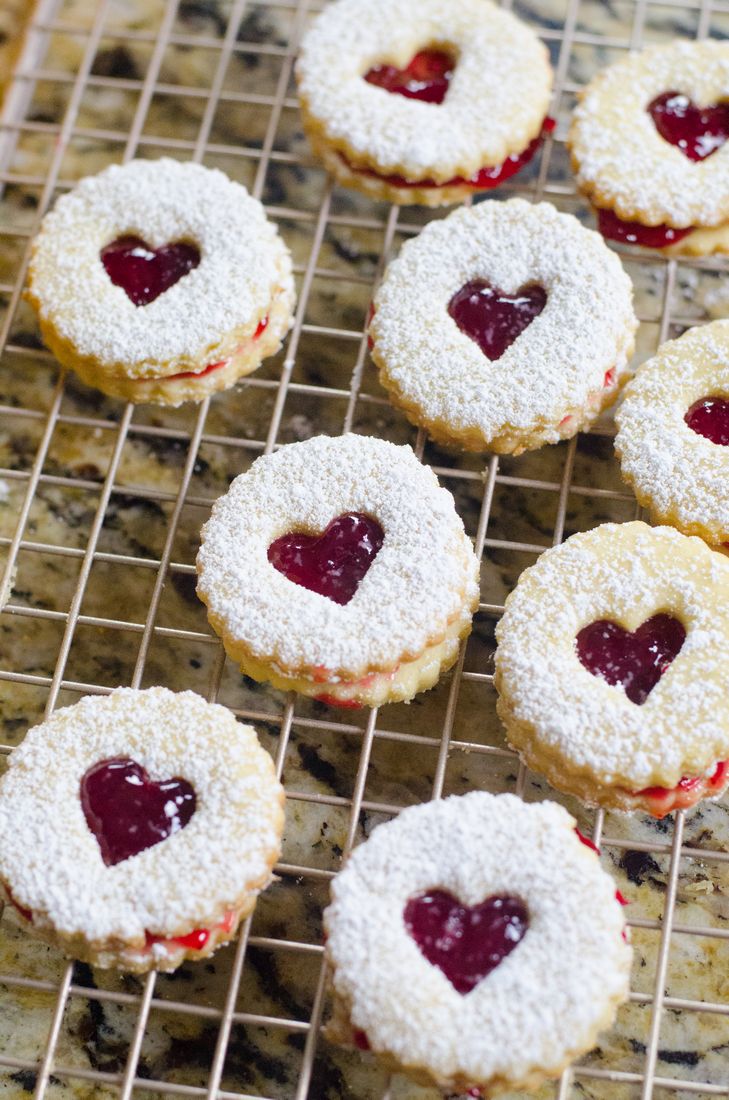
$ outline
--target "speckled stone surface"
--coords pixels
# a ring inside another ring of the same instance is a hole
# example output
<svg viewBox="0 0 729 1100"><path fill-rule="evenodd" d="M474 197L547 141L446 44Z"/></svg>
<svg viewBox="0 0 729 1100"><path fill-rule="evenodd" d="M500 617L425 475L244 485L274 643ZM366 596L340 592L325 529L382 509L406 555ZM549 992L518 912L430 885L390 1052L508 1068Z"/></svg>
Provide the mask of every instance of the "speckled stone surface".
<svg viewBox="0 0 729 1100"><path fill-rule="evenodd" d="M283 861L315 870L304 878L286 874L261 898L235 1009L258 1018L233 1024L221 1085L232 1093L288 1100L295 1096L320 966L321 910L327 899L327 873L337 869L345 842L367 716L297 699L283 763L289 793L328 796L335 805L290 799ZM25 684L0 679L0 742L11 747L43 713L49 689L31 679L51 675L124 407L68 378L26 530L18 561L10 612L1 614L2 669L30 678ZM162 552L197 410L138 407L132 417L81 608L64 675L67 681L109 686L131 682L142 631L99 625L98 618L144 624L156 576L150 566ZM218 651L195 593L192 565L209 505L254 459L267 437L285 350L243 386L213 398L172 550L172 561L156 622L141 682L207 692ZM335 188L314 278L276 442L343 431L362 341L336 335L338 329L362 333L385 234L386 208ZM59 178L66 184L121 158L149 64L166 7L161 0L112 0L91 73L108 80L87 85ZM205 161L253 188L286 46L297 26L293 7L250 2L222 86L228 98L215 111ZM482 569L483 603L500 606L521 571L552 543L568 446L562 445L499 462ZM228 948L208 962L159 978L140 1053L138 1077L205 1088L235 949ZM557 63L564 20L577 12L557 133L563 136L576 89L642 31L646 43L697 34L700 6L536 0L513 7L543 34ZM41 348L31 313L19 306L0 365L0 537L12 537L59 375ZM409 706L386 707L378 716L356 839L361 840L384 816L367 806L403 806L430 797L451 684L451 677ZM167 138L195 143L218 55L208 42L223 36L232 4L223 0L181 1L172 31L183 38L163 53L159 81L192 89L190 94L154 92L142 127L142 155L190 155L165 144ZM143 985L139 980L77 966L58 1041L55 1063L69 1070L123 1073ZM43 178L53 160L55 136L43 127L61 120L74 84L49 77L30 83L26 118L37 125L19 133L7 166L11 176L0 201L0 304L5 312L26 241L7 232L32 227ZM27 938L7 910L0 920L0 974L49 983L39 991L0 981L0 1055L34 1063L42 1056L64 962L54 951ZM642 322L636 362L653 353L665 299L670 306L670 336L709 315L729 314L722 262L666 264L624 251ZM300 283L314 238L326 177L308 158L290 85L261 194L294 254ZM603 855L637 922L659 921L664 905L673 823L607 815L604 835L620 841ZM608 421L577 441L564 533L635 517L635 503L620 481ZM662 1017L657 1070L659 1076L726 1086L729 1075L729 1016L669 1008ZM674 932L665 988L668 997L729 1004L729 946L725 940ZM675 920L680 928L729 929L729 864L706 857L680 860ZM388 1077L372 1060L319 1043L309 1095L316 1100L381 1100ZM585 1063L592 1067L641 1074L651 1021L650 1007L638 999L621 1009L616 1025ZM517 766L509 756L455 748L448 756L444 792L514 790ZM505 747L489 681L465 679L460 687L451 738L480 747ZM246 680L227 663L218 700L252 714L265 744L274 755L280 747L284 696ZM371 362L361 355L363 366L350 426L399 442L417 442L414 431L384 400ZM469 534L476 535L485 464L426 445L425 453L455 496ZM708 804L686 817L685 844L704 851L729 849L729 815L724 805ZM633 990L652 995L661 930L636 926ZM558 142L549 161L550 198L590 223L590 214L572 192L567 154ZM74 77L86 39L62 29L51 34L43 69ZM479 612L463 666L471 674L492 672L494 615ZM51 1077L47 1097L107 1100L119 1086L65 1074ZM638 1084L576 1077L568 1095L593 1100L628 1100L641 1094ZM19 1099L34 1092L34 1070L0 1066L0 1096ZM89 28L96 6L91 0L60 0L57 15L64 27ZM414 209L400 213L392 248L433 215ZM391 1082L390 1100L437 1100L399 1076ZM507 193L534 194L539 158ZM534 776L526 777L526 798L557 797ZM712 16L711 34L729 35L729 13ZM269 939L310 943L307 953L271 946ZM707 1094L655 1088L656 1100ZM593 816L564 799L587 833ZM119 1002L89 998L89 989L121 993ZM135 565L104 561L103 554L132 556ZM164 1010L169 1001L185 1001L187 1014ZM51 611L59 617L32 618L21 609ZM63 689L58 703L75 702L77 693ZM134 1100L161 1095L139 1086ZM195 631L201 638L175 638L174 630ZM538 1100L556 1096L556 1086L544 1086ZM241 93L259 98L253 105L234 98Z"/></svg>

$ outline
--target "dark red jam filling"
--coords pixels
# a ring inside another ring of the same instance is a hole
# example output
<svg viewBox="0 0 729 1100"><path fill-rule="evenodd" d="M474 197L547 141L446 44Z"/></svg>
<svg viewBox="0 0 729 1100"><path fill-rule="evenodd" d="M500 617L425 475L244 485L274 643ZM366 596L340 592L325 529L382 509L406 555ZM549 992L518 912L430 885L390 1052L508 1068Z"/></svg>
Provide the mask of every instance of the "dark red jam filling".
<svg viewBox="0 0 729 1100"><path fill-rule="evenodd" d="M231 932L235 922L235 911L228 911L221 922L216 925L214 929L196 929L186 935L170 938L151 934L147 931L145 947L149 948L156 944L167 944L187 950L201 951L207 946L213 931Z"/></svg>
<svg viewBox="0 0 729 1100"><path fill-rule="evenodd" d="M680 241L693 231L693 227L682 229L676 229L666 225L652 226L645 226L638 222L626 221L619 218L613 211L600 208L597 212L599 232L607 239L622 243L636 244L645 247L658 249L667 247Z"/></svg>
<svg viewBox="0 0 729 1100"><path fill-rule="evenodd" d="M529 925L528 911L521 899L507 895L495 895L474 906L466 906L444 890L431 890L408 900L403 914L407 930L428 962L440 969L460 994L468 993L509 955L524 937Z"/></svg>
<svg viewBox="0 0 729 1100"><path fill-rule="evenodd" d="M369 1051L371 1048L367 1035L362 1029L355 1029L353 1033L353 1041L355 1046L362 1051Z"/></svg>
<svg viewBox="0 0 729 1100"><path fill-rule="evenodd" d="M683 93L676 91L668 91L655 98L649 105L647 109L661 137L678 148L689 159L695 162L701 161L711 156L723 146L729 136L729 104L721 103L706 107L698 107Z"/></svg>
<svg viewBox="0 0 729 1100"><path fill-rule="evenodd" d="M379 179L395 187L406 188L438 188L467 186L474 191L494 189L512 177L533 159L546 135L552 132L556 126L556 121L548 117L543 121L541 133L520 153L511 155L499 165L482 168L473 176L468 179L458 176L439 184L434 179L409 180L397 174L383 175L373 170L350 165L353 171Z"/></svg>
<svg viewBox="0 0 729 1100"><path fill-rule="evenodd" d="M729 762L723 761L718 762L711 776L682 777L676 788L651 787L632 792L639 796L660 800L676 792L695 792L704 785L708 790L718 790L726 783L729 770Z"/></svg>
<svg viewBox="0 0 729 1100"><path fill-rule="evenodd" d="M103 265L113 284L122 288L136 307L149 304L198 266L201 257L198 248L186 242L178 242L152 249L140 238L133 235L126 235L117 239L105 247L100 254Z"/></svg>
<svg viewBox="0 0 729 1100"><path fill-rule="evenodd" d="M500 358L507 349L544 309L547 301L546 291L539 285L524 286L512 296L482 279L475 279L466 284L453 295L448 306L448 313L462 331L478 344L483 353L492 361Z"/></svg>
<svg viewBox="0 0 729 1100"><path fill-rule="evenodd" d="M715 396L707 396L694 403L685 414L684 421L692 431L721 446L729 446L729 401L721 397Z"/></svg>
<svg viewBox="0 0 729 1100"><path fill-rule="evenodd" d="M159 843L186 826L195 812L196 796L193 788L185 779L176 778L154 783L140 764L128 758L114 758L99 762L88 770L81 779L80 796L86 822L98 841L104 863L108 866L113 866Z"/></svg>
<svg viewBox="0 0 729 1100"><path fill-rule="evenodd" d="M418 52L403 70L391 65L378 65L371 68L364 76L364 80L391 93L433 104L441 104L445 98L456 63L454 58L444 50L428 49Z"/></svg>
<svg viewBox="0 0 729 1100"><path fill-rule="evenodd" d="M165 382L188 378L201 378L228 365L232 357L210 364L201 371L195 372L194 371L184 372L160 378L147 377L136 379L140 382L152 382L156 381ZM256 341L267 328L269 319L266 316L258 325L251 339L252 341ZM241 350L240 347L234 354Z"/></svg>
<svg viewBox="0 0 729 1100"><path fill-rule="evenodd" d="M664 673L679 653L686 638L685 628L679 620L666 613L660 613L645 621L636 631L631 633L614 621L600 620L585 627L577 634L576 645L579 660L593 675L601 677L612 685L620 684L631 701L639 705L643 704Z"/></svg>
<svg viewBox="0 0 729 1100"><path fill-rule="evenodd" d="M341 606L349 603L381 548L384 540L384 532L377 520L365 514L352 512L341 515L332 521L321 535L310 535L292 532L277 539L268 547L268 561L280 572L293 582L328 598Z"/></svg>

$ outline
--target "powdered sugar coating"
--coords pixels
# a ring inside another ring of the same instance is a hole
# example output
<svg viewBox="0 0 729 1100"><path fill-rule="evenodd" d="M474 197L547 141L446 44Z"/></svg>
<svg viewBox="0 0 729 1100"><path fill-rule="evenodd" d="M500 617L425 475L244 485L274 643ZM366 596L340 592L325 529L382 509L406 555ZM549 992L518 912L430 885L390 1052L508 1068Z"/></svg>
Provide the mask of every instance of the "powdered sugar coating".
<svg viewBox="0 0 729 1100"><path fill-rule="evenodd" d="M611 878L601 869L597 855L579 841L572 817L556 803L526 804L514 796L474 792L404 810L396 819L380 827L354 852L332 886L332 902L324 917L335 995L346 1003L353 1026L364 1031L373 1050L394 1057L404 1068L423 1069L446 1089L498 1082L500 1089L534 1084L595 1043L597 1029L610 1023L616 1005L627 996L631 950L622 937L624 920ZM406 930L402 913L408 899L434 887L446 890L469 906L501 893L522 898L529 911L529 928L518 946L466 996L459 994L440 970L428 962Z"/></svg>
<svg viewBox="0 0 729 1100"><path fill-rule="evenodd" d="M443 220L432 222L414 240L407 242L389 267L375 298L375 313L370 327L375 360L381 368L382 381L413 420L433 430L481 440L482 448L517 451L574 434L586 419L593 419L625 375L637 325L632 306L632 283L600 236L582 227L573 216L560 213L550 204L513 199L504 203L486 202L456 211ZM546 306L498 360L491 362L446 312L451 298L467 282L480 277L509 294L527 284L540 284L548 293ZM606 372L615 368L613 390L604 390ZM576 418L572 426L562 423L568 415Z"/></svg>
<svg viewBox="0 0 729 1100"><path fill-rule="evenodd" d="M723 41L680 41L631 54L599 74L586 88L574 116L569 141L580 188L590 195L598 206L611 208L624 220L636 220L648 226L664 224L679 228L716 225L729 220L729 142L703 161L693 162L660 135L646 107L658 96L669 91L678 91L690 97L698 106L707 106L729 98L729 44Z"/></svg>
<svg viewBox="0 0 729 1100"><path fill-rule="evenodd" d="M426 646L442 639L449 623L471 605L478 587L478 563L449 493L440 487L432 471L420 463L409 447L353 434L337 438L319 437L286 446L271 455L260 457L213 506L212 514L202 531L198 560L198 593L207 605L211 622L222 636L244 641L252 655L313 676L323 668L351 680L375 670L389 671L401 661L419 656ZM320 534L334 518L347 512L363 512L376 518L384 529L385 541L350 602L342 606L289 580L268 562L267 549L276 538L296 530Z"/></svg>
<svg viewBox="0 0 729 1100"><path fill-rule="evenodd" d="M73 706L56 711L47 721L29 731L20 747L11 753L8 769L0 784L0 875L19 904L33 911L35 925L51 927L64 936L81 936L97 945L115 941L145 943L145 932L165 936L215 924L226 910L235 908L266 886L281 843L283 793L269 756L260 746L253 727L239 724L227 709L207 703L193 692L174 693L160 687L141 691L119 688L107 696L87 697ZM102 760L128 756L142 765L154 780L180 776L193 785L197 799L196 810L187 826L162 842L113 866L104 865L98 842L86 823L80 799L80 781L89 767Z"/></svg>
<svg viewBox="0 0 729 1100"><path fill-rule="evenodd" d="M729 321L716 321L708 325L690 330L678 339L664 344L655 357L643 365L627 388L625 400L616 417L619 430L615 442L624 478L631 484L641 503L650 508L655 518L676 526L685 533L699 535L715 545L729 541L729 450L692 430L685 422L685 415L694 403L705 397L718 396L729 397Z"/></svg>
<svg viewBox="0 0 729 1100"><path fill-rule="evenodd" d="M74 357L88 359L95 369L120 372L130 377L164 376L191 369L199 370L219 352L223 338L230 334L233 344L252 332L265 316L275 292L294 299L290 255L260 203L218 170L164 158L110 166L98 175L84 179L47 214L33 246L29 296L55 336L54 344L68 345ZM113 285L104 268L99 253L108 244L127 234L141 236L152 249L181 240L195 243L201 254L200 264L152 302L136 307L122 287Z"/></svg>
<svg viewBox="0 0 729 1100"><path fill-rule="evenodd" d="M499 713L507 723L508 741L530 758L541 757L597 786L622 787L634 792L651 786L674 787L684 775L701 775L729 756L729 681L725 656L729 642L729 562L696 538L689 538L668 527L652 528L641 522L602 525L589 532L573 535L564 544L543 554L520 578L497 628L496 683L500 695ZM633 631L653 615L666 611L680 620L687 632L683 647L641 706L631 702L620 685L612 686L586 669L578 659L575 642L578 632L588 624L608 618Z"/></svg>
<svg viewBox="0 0 729 1100"><path fill-rule="evenodd" d="M551 89L551 74L547 51L530 28L485 0L340 0L324 9L303 39L296 70L304 113L328 141L360 166L370 166L381 172L399 172L414 180L427 178L442 182L460 174L469 177L483 167L500 164L513 152L521 152L540 131ZM361 79L370 68L379 64L407 65L418 51L430 47L449 47L458 59L444 103L437 105L394 95Z"/></svg>

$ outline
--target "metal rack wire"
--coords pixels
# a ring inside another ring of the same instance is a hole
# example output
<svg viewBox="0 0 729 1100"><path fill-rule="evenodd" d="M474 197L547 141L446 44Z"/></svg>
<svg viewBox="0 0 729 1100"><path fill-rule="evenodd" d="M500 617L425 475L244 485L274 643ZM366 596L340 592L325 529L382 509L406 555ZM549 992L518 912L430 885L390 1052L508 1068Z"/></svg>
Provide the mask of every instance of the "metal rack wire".
<svg viewBox="0 0 729 1100"><path fill-rule="evenodd" d="M68 401L70 380L61 374L45 400L9 400L0 405L2 422L31 433L27 463L0 467L0 476L18 500L10 533L0 537L6 556L1 623L56 626L59 641L47 669L1 659L3 691L34 689L46 713L84 693L108 691L109 683L72 676L69 658L85 629L131 640L137 648L127 684L143 685L157 644L194 646L206 654L204 691L212 701L221 695L242 717L269 728L280 775L297 729L355 746L347 795L287 784L290 811L313 806L326 820L338 816L342 843L332 849L341 859L372 821L400 810L383 786L367 797L374 756L383 745L431 759L410 797L437 797L455 788L452 763L474 759L504 773L502 787L531 797L535 784L496 736L481 736L461 716L464 695L471 692L478 708L493 710L491 677L482 647L472 662L466 649L441 695L442 709L419 732L387 711L353 718L346 712L308 707L295 699L225 688L226 656L199 616L195 628L162 623L166 585L191 578L195 567L179 553L179 533L191 508L198 529L215 496L196 491L202 449L217 448L241 464L285 440L285 413L303 403L335 403L339 431L357 429L363 418L395 415L369 381L364 315L356 326L342 309L324 323L309 316L314 284L346 281L367 299L397 241L419 229L424 214L360 203L353 209L326 183L315 205L267 202L271 217L306 234L306 248L297 268L299 299L295 324L275 371L250 378L244 392L262 403L261 438L219 427L208 401L169 421L107 403L91 410ZM53 365L47 352L17 336L28 241L58 191L74 183L63 174L73 141L109 142L119 160L162 152L203 161L222 156L245 162L254 195L267 199L266 180L276 167L307 169L307 154L278 139L285 115L297 108L290 78L298 41L309 15L324 5L300 0L230 0L216 33L189 33L178 26L180 0L165 0L151 31L112 23L112 0L100 0L87 24L71 2L40 0L0 121L0 186L31 189L37 200L23 225L0 215L2 247L18 250L17 268L0 289L6 305L0 330L3 374ZM0 974L0 992L45 994L51 1007L40 1047L31 1058L0 1045L0 1091L5 1095L59 1096L87 1084L89 1096L187 1096L271 1100L342 1095L345 1088L317 1083L317 1064L329 1058L320 1036L327 982L320 939L286 933L257 915L244 926L234 950L225 955L225 987L218 1004L170 994L153 973L135 988L84 981L72 964L59 964L56 981L17 968ZM542 1096L636 1097L729 1096L729 1059L698 1065L698 1073L675 1076L660 1046L668 1017L694 1035L696 1018L719 1020L729 1044L729 997L705 1000L668 993L669 966L677 937L688 937L698 953L718 947L717 964L729 960L727 913L705 923L675 918L682 866L700 866L708 894L729 883L729 849L686 826L681 812L661 831L646 831L599 813L587 819L593 836L613 862L640 854L661 880L661 906L653 912L630 908L634 935L653 936L655 949L644 953L648 970L631 996L631 1008L644 1012L644 1037L627 1035L632 1061L621 1060L617 1045L570 1071ZM555 449L543 463L457 460L430 449L424 438L384 419L384 430L410 439L454 493L470 496L476 550L488 560L528 564L546 545L560 543L584 503L635 514L631 496L616 483L594 483L591 451L610 428ZM729 33L729 2L624 0L619 32L592 30L607 8L596 0L548 0L529 13L552 51L557 75L553 111L564 118L582 79L580 51L590 51L587 65L670 34L673 18L686 19L698 37ZM655 283L658 306L645 312L644 354L696 316L679 288L722 274L721 261L677 261L626 255L632 274ZM118 1068L64 1063L60 1050L67 1015L77 999L129 1012L128 1043ZM211 1029L203 1081L195 1084L165 1072L155 1077L143 1069L142 1054L155 1013L202 1022ZM254 1012L240 1000L253 949L282 953L307 970L309 998L306 1016ZM240 1026L288 1037L297 1069L278 1089L274 1076L263 1091L246 1091L227 1064ZM150 578L143 622L84 611L93 571L99 564ZM103 549L103 529L119 496L154 506L158 551L155 555ZM76 493L95 494L86 529L78 543L34 539L33 508L46 490L71 501ZM75 568L68 608L60 610L12 592L18 562L25 554ZM573 210L580 206L564 170L561 128L546 144L537 168L508 189ZM177 446L180 457L177 486L136 484L122 471L129 440ZM551 530L545 539L511 537L497 518L497 497L522 502L531 492L551 501ZM49 460L59 430L108 441L102 470L58 474ZM343 274L322 256L331 230L373 233L380 243L368 267ZM191 137L148 135L145 124L155 96L195 99L196 134ZM87 127L78 120L88 90L134 93L124 126ZM251 145L216 141L216 113L225 104L256 107L266 124ZM132 42L147 51L144 75L105 75L94 68L101 42ZM237 91L226 78L232 58L243 53L278 67L272 91ZM304 340L328 340L347 361L347 370L314 380L297 372ZM206 79L193 86L163 80L164 55L172 49L210 51ZM337 864L304 859L299 855L277 868L283 884L325 887ZM403 1082L359 1073L346 1095L387 1100L413 1095ZM240 34L251 8L285 17L285 42ZM65 105L59 121L40 118L30 108L39 82L57 89ZM44 172L27 172L15 154L29 136L51 143ZM73 70L54 65L55 37L72 37L80 54ZM478 615L492 625L504 604L487 589ZM11 934L12 914L0 920L0 939ZM718 808L712 820L720 837L727 824ZM0 768L12 745L0 743ZM358 1056L343 1064L354 1071Z"/></svg>

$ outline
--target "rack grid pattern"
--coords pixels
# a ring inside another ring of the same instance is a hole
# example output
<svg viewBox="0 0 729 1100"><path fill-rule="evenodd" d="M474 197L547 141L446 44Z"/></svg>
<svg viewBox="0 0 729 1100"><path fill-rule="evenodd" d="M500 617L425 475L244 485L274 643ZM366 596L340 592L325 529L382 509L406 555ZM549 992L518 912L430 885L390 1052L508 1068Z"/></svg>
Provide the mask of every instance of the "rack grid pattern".
<svg viewBox="0 0 729 1100"><path fill-rule="evenodd" d="M194 576L194 566L176 558L176 538L183 511L193 508L202 522L213 500L195 491L196 464L202 447L223 448L242 458L269 452L280 444L285 410L298 401L336 401L342 431L356 429L361 410L388 409L385 399L366 385L367 351L364 322L356 328L337 316L328 325L307 320L313 284L344 278L322 260L323 242L331 227L376 233L381 243L371 274L344 275L368 297L398 241L421 228L413 210L371 206L371 214L350 213L327 183L315 208L268 204L269 215L286 225L305 226L309 252L296 267L299 295L296 319L275 377L251 377L244 386L267 401L270 414L263 438L217 432L209 426L210 401L204 401L182 426L156 424L130 405L116 417L69 412L65 399L68 381L61 372L46 408L9 402L0 406L0 417L32 429L33 451L25 469L0 468L0 477L21 490L13 534L0 538L6 556L1 623L19 618L56 623L61 634L54 667L46 674L1 666L3 692L21 684L44 693L45 713L81 694L109 691L107 684L80 681L69 674L69 655L80 628L111 630L134 636L138 643L130 685L142 686L151 646L160 640L209 648L212 654L206 696L216 700L227 663L217 639L208 632L164 625L158 620L167 580ZM324 5L303 0L229 0L220 34L186 34L177 30L178 0L165 0L155 31L110 27L111 0L99 0L89 25L74 19L74 7L59 0L40 0L6 100L0 127L0 187L32 189L39 199L25 226L0 223L1 247L17 249L20 258L14 280L0 283L0 298L7 302L0 330L0 350L7 368L18 362L52 365L49 353L15 339L29 240L57 193L75 182L64 177L65 156L75 140L115 143L119 160L159 153L206 162L211 157L243 158L251 166L253 194L266 198L266 176L276 167L309 166L308 158L276 141L285 117L297 108L290 77L299 39L310 15ZM135 992L90 988L75 979L73 964L66 964L57 983L14 973L0 974L0 987L47 993L54 1003L43 1051L34 1061L0 1048L0 1070L30 1072L36 1097L51 1095L54 1081L103 1086L125 1100L143 1094L253 1100L253 1094L221 1087L233 1028L240 1023L282 1030L301 1037L298 1076L291 1097L313 1097L312 1076L320 1051L327 982L321 944L254 934L248 920L232 955L227 991L221 1008L160 996L154 973ZM667 1014L709 1014L729 1020L729 1001L697 1001L665 993L672 946L676 935L719 944L729 938L729 927L683 923L674 917L682 861L701 861L709 875L729 864L729 851L684 841L684 814L678 813L661 836L643 840L609 825L600 812L590 817L593 837L606 853L639 852L668 864L662 911L652 917L629 909L630 925L655 934L659 944L649 985L630 997L649 1014L642 1066L635 1072L587 1063L568 1070L545 1096L729 1097L729 1068L712 1082L658 1072L661 1028ZM388 712L370 711L358 722L346 712L298 713L299 701L287 698L280 707L234 708L243 719L277 726L276 764L282 774L293 727L330 734L359 745L350 797L289 789L289 805L314 803L348 817L343 857L360 836L362 814L392 815L402 807L367 796L368 772L375 747L384 742L435 752L429 794L436 799L445 791L448 764L460 755L477 754L513 767L517 793L528 793L529 778L506 747L457 736L456 712L466 684L488 695L492 678L487 669L468 669L465 650L450 680L438 738L388 727ZM550 542L557 545L565 536L571 500L616 503L635 516L631 494L616 487L597 488L578 476L578 441L559 447L561 469L557 477L524 476L495 457L482 464L443 459L433 465L447 486L480 495L475 540L478 554L511 555L530 562L546 546L491 533L495 493L540 492L556 500ZM584 29L596 7L587 0L564 0L561 23L545 19L538 29L552 50L557 75L552 112L564 116L580 83L571 78L571 55L582 47L608 51L609 56L654 40L659 11L668 19L679 11L691 19L697 36L729 33L729 3L704 0L624 0L629 34L603 35ZM271 1017L240 1009L239 990L250 946L287 952L316 962L310 1015L305 1019ZM139 1076L140 1053L153 1011L206 1019L217 1033L205 1086ZM62 1065L57 1046L68 1005L73 997L121 1005L135 1014L123 1071ZM105 551L98 545L111 502L121 494L164 508L158 558ZM94 564L151 573L151 590L143 623L81 612ZM83 546L34 540L31 510L41 489L96 494L93 514ZM649 255L640 258L641 271L660 281L660 311L643 317L649 334L645 352L697 317L683 307L677 293L680 270L721 274L721 260L677 262ZM23 553L74 560L78 571L70 605L62 612L18 600L12 592L17 562ZM177 488L135 486L119 478L125 447L129 439L161 439L179 446L183 458ZM46 465L56 432L63 427L110 439L108 459L99 477L50 474ZM577 208L573 187L552 167L563 153L562 126L546 141L537 169L504 190ZM353 365L345 386L298 381L296 366L302 343L310 336L330 340ZM144 130L151 102L158 95L198 100L197 133L190 137L156 137ZM89 129L78 121L88 89L133 92L136 104L123 125ZM266 126L251 147L213 141L214 121L221 105L257 107ZM163 59L170 48L209 50L214 61L204 85L194 87L162 81ZM238 51L279 66L274 93L232 90L225 79L231 59ZM143 76L99 75L93 67L101 42L130 41L148 52ZM281 12L288 28L286 43L239 38L243 16L252 8ZM29 135L50 143L47 172L22 172L13 160L20 141ZM29 106L38 83L54 87L65 104L60 123L30 117ZM76 40L81 58L74 72L53 66L51 43L59 34ZM281 878L326 883L333 870L286 862L277 869ZM484 600L478 614L494 622L502 605ZM394 1079L377 1094L384 1100L404 1095ZM420 457L430 455L424 436L411 434ZM0 764L12 746L0 743Z"/></svg>

